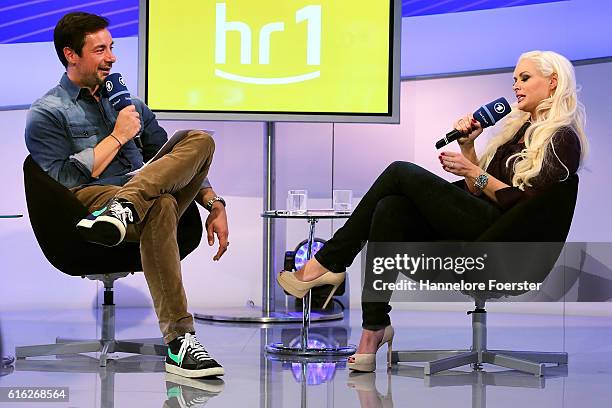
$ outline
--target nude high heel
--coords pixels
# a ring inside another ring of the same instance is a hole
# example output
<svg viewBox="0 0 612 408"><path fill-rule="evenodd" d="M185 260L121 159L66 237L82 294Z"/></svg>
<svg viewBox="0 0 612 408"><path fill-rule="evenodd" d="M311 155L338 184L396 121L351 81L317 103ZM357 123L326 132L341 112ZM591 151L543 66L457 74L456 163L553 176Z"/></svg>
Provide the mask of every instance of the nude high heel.
<svg viewBox="0 0 612 408"><path fill-rule="evenodd" d="M325 285L332 285L333 289L326 300L323 306L323 310L325 308L337 289L345 280L345 272L338 273L328 272L311 281L304 282L296 278L294 272L283 271L277 275L277 282L284 290L297 298L303 298L308 292L312 288Z"/></svg>
<svg viewBox="0 0 612 408"><path fill-rule="evenodd" d="M358 372L352 372L348 374L347 386L356 391L362 408L370 407L387 408L394 408L391 385L392 381L390 371L387 375L387 389L386 394L380 393L376 387L376 372L370 372L364 373Z"/></svg>
<svg viewBox="0 0 612 408"><path fill-rule="evenodd" d="M365 353L363 354L355 354L349 358L354 360L348 362L348 367L350 370L362 372L372 372L376 370L376 353ZM377 351L381 348L383 344L388 343L387 358L387 367L391 367L392 344L394 335L394 328L390 325L385 327L383 337L377 347Z"/></svg>

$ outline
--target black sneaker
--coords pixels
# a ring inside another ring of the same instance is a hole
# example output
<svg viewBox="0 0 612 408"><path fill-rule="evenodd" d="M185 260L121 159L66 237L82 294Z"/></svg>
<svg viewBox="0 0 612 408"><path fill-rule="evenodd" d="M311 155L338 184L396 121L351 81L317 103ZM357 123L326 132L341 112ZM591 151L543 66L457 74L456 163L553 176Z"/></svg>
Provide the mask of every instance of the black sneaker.
<svg viewBox="0 0 612 408"><path fill-rule="evenodd" d="M126 203L122 203L114 198L107 202L105 206L93 212L77 224L77 229L87 241L111 247L120 244L124 239L126 232L127 222L134 222L133 212Z"/></svg>
<svg viewBox="0 0 612 408"><path fill-rule="evenodd" d="M219 376L224 374L224 370L222 366L210 356L206 350L199 342L195 335L187 332L184 336L180 336L168 345L168 353L165 366L167 372L190 378L194 378L214 376Z"/></svg>
<svg viewBox="0 0 612 408"><path fill-rule="evenodd" d="M166 379L167 400L164 407L176 408L190 408L203 407L210 399L215 397L223 391L224 387L224 381L218 378L206 379L195 379L182 377L171 373L166 373L165 381Z"/></svg>

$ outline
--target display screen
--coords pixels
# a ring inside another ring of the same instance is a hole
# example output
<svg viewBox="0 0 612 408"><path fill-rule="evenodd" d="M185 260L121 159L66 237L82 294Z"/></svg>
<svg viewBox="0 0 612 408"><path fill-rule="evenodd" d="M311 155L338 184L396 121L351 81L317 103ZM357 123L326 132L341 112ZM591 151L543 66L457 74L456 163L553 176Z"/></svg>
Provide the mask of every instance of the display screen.
<svg viewBox="0 0 612 408"><path fill-rule="evenodd" d="M398 2L362 0L224 0L184 0L179 3L168 1L147 1L145 5L145 31L142 92L148 105L164 117L178 117L173 114L220 114L281 115L273 120L296 120L282 115L303 115L299 120L330 121L329 115L345 116L345 121L393 122L394 107L393 94L399 89L399 65L394 62L394 22L400 19L393 15L399 12ZM241 119L254 120L252 115Z"/></svg>

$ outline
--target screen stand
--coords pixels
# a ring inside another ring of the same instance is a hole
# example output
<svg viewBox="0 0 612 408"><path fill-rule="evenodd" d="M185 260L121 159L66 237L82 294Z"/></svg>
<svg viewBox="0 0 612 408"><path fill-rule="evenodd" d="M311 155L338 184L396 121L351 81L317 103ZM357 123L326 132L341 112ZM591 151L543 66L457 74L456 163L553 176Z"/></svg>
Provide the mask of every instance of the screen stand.
<svg viewBox="0 0 612 408"><path fill-rule="evenodd" d="M275 274L280 271L275 269L275 219L265 217L263 221L263 264L262 287L262 307L249 306L216 310L209 310L205 312L197 312L193 314L195 319L208 321L242 323L288 323L292 322L301 323L303 319L301 310L276 310L275 297L276 283ZM263 211L274 210L276 203L275 136L275 122L265 122L264 131L264 175L263 198ZM343 319L344 315L341 308L335 305L328 311L317 311L310 314L311 322Z"/></svg>

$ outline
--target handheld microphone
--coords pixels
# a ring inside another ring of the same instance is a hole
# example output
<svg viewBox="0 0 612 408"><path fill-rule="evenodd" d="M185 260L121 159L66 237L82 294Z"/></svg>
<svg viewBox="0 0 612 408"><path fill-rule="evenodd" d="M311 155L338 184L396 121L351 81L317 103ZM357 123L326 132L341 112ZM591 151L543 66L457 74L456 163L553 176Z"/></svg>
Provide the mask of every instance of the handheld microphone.
<svg viewBox="0 0 612 408"><path fill-rule="evenodd" d="M121 73L114 73L107 76L104 82L106 93L113 108L118 112L130 105L132 105L132 99ZM139 131L137 135L133 138L138 147L142 148L142 143L140 139L140 135L141 131Z"/></svg>
<svg viewBox="0 0 612 408"><path fill-rule="evenodd" d="M481 107L473 114L474 118L480 123L483 129L494 125L512 111L508 101L502 97ZM445 137L437 142L435 146L438 149L466 135L455 129L454 128L451 132L447 133Z"/></svg>

